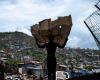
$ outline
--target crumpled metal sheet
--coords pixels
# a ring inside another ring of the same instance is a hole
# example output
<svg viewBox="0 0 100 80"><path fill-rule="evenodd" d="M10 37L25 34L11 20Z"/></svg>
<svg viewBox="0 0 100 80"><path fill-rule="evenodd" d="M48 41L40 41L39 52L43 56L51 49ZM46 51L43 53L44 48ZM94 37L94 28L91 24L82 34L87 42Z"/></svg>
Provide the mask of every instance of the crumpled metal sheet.
<svg viewBox="0 0 100 80"><path fill-rule="evenodd" d="M39 22L39 24L34 24L36 25L31 26L31 32L32 34L36 39L39 44L44 44L49 42L49 41L48 37L51 36L55 37L54 38L54 42L60 44L58 45L62 46L67 42L69 33L70 33L72 25L72 19L70 14L69 16L59 17L57 17L59 18L53 21L50 20L52 19L46 19L42 21Z"/></svg>

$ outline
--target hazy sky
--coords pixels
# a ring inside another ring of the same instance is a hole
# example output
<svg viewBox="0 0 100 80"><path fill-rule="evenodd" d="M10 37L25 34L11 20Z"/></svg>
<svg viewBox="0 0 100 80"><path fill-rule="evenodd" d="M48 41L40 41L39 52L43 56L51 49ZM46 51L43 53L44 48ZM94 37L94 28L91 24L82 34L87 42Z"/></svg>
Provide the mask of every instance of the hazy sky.
<svg viewBox="0 0 100 80"><path fill-rule="evenodd" d="M97 48L97 47L94 40L92 36L83 22L92 12L96 10L96 7L95 9L94 4L96 4L97 0L0 0L0 32L15 31L21 31L30 35L31 34L29 30L31 25L32 25L42 20L47 18L51 18L53 20L60 16L66 16L70 14L72 15L73 26L70 34L69 39L66 46L71 47L91 48Z"/></svg>

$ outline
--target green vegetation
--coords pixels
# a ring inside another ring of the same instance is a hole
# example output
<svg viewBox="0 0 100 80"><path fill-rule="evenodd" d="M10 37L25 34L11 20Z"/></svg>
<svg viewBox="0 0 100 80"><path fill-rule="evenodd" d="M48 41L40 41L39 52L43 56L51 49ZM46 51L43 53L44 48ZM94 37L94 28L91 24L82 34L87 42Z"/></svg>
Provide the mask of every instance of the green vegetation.
<svg viewBox="0 0 100 80"><path fill-rule="evenodd" d="M65 64L66 57L65 54L60 53L56 53L57 61L57 62L61 64Z"/></svg>
<svg viewBox="0 0 100 80"><path fill-rule="evenodd" d="M8 60L4 63L8 64L12 64L16 65L21 62L19 61L21 60L17 60L13 58L8 58Z"/></svg>
<svg viewBox="0 0 100 80"><path fill-rule="evenodd" d="M92 69L96 69L92 66L84 66L84 68L91 71Z"/></svg>

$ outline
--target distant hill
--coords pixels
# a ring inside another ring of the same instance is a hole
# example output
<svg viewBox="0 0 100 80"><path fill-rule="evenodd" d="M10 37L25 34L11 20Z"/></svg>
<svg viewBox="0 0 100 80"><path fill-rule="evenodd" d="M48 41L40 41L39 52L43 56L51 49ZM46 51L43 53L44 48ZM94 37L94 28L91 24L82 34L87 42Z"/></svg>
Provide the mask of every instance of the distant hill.
<svg viewBox="0 0 100 80"><path fill-rule="evenodd" d="M5 33L0 33L0 50L4 50L6 53L10 53L9 54L14 56L14 60L16 57L19 61L21 59L19 58L26 56L30 56L32 59L37 60L43 62L46 58L47 54L46 53L46 49L39 49L36 44L34 37L33 37L21 32L3 32ZM75 48L77 49L71 48L67 48L61 49L57 48L56 52L57 62L61 64L64 64L69 61L73 59L74 59L75 62L79 63L84 62L82 63L86 62L89 62L96 61L100 60L100 54L99 50L87 49Z"/></svg>
<svg viewBox="0 0 100 80"><path fill-rule="evenodd" d="M35 41L35 39L33 37L21 32L16 32L18 31L14 32L4 32L0 33L0 51L2 49L6 50L10 51L8 50L13 50L18 49L16 50L20 49L25 50L23 49L31 48L36 49L37 47Z"/></svg>

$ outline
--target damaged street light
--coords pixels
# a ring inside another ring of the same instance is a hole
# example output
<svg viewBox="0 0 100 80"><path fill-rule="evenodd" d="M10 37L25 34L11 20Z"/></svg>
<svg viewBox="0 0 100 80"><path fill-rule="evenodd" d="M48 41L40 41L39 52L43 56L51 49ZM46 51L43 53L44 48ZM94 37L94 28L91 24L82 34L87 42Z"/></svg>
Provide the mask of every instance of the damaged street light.
<svg viewBox="0 0 100 80"><path fill-rule="evenodd" d="M56 47L63 48L64 48L68 39L69 34L72 26L72 19L70 14L69 16L59 17L57 17L59 18L53 21L50 20L52 19L46 19L40 22L38 23L40 24L36 24L32 26L31 27L31 32L34 37L39 48L46 48L47 50L47 54L48 52L47 57L47 62L48 76L48 80L56 80L56 56L55 58Z"/></svg>

